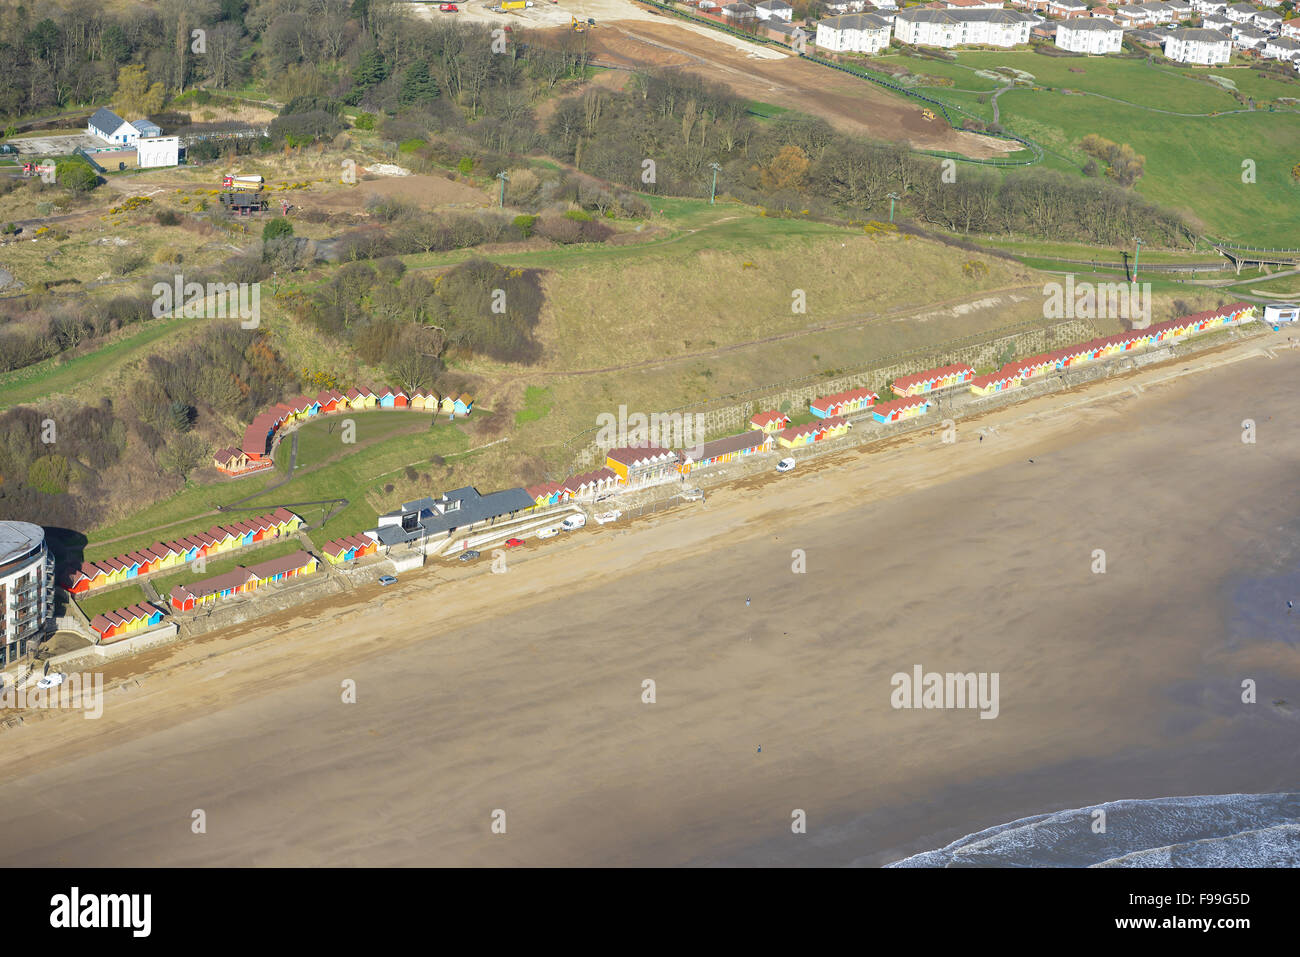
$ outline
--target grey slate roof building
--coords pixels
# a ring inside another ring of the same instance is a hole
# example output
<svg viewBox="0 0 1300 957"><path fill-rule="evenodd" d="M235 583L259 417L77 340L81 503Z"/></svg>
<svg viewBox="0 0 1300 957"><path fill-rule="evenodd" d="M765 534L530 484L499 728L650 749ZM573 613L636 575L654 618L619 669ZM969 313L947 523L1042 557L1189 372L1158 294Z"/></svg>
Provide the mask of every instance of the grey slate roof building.
<svg viewBox="0 0 1300 957"><path fill-rule="evenodd" d="M400 508L379 516L377 528L366 531L367 535L386 547L415 542L440 535L449 536L458 530L463 530L532 508L537 503L521 488L513 488L483 495L471 486L444 493L439 499L428 497L405 503Z"/></svg>
<svg viewBox="0 0 1300 957"><path fill-rule="evenodd" d="M97 128L112 131L121 126L124 120L109 108L101 107L95 111L90 119L89 123Z"/></svg>

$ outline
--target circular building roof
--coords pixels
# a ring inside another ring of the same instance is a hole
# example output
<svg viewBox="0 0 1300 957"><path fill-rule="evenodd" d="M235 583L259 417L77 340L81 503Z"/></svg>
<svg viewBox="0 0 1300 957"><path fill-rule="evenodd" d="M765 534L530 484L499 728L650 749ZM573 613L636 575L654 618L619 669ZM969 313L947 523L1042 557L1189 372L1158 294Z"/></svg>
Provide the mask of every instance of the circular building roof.
<svg viewBox="0 0 1300 957"><path fill-rule="evenodd" d="M43 528L35 524L18 521L0 521L0 564L24 555L41 545L44 538Z"/></svg>

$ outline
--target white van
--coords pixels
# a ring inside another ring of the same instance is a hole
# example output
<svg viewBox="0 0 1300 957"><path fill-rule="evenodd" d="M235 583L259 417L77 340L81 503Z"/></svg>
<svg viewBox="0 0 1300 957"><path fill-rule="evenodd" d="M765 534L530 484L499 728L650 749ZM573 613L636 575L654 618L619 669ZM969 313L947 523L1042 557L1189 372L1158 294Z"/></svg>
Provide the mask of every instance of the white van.
<svg viewBox="0 0 1300 957"><path fill-rule="evenodd" d="M562 521L561 526L565 531L570 531L579 529L585 526L586 518L585 514L575 514L567 517Z"/></svg>

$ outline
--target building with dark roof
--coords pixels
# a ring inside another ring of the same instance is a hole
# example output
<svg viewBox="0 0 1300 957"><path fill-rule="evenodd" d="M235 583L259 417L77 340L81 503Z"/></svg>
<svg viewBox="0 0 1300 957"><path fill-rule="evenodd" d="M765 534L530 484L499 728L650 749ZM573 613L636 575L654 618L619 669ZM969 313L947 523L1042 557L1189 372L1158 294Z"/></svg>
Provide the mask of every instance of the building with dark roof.
<svg viewBox="0 0 1300 957"><path fill-rule="evenodd" d="M457 532L467 532L481 526L494 524L498 519L511 518L537 505L523 488L513 488L483 495L471 486L446 492L438 499L429 497L405 503L399 508L379 516L376 528L366 531L366 535L387 548L397 545L418 543L439 536L449 538Z"/></svg>

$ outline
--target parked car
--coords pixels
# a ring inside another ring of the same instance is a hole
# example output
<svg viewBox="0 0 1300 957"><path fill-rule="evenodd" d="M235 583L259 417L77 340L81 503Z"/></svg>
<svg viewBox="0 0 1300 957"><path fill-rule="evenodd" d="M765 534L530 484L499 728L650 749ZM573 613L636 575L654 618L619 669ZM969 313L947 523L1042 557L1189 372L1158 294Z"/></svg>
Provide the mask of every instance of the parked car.
<svg viewBox="0 0 1300 957"><path fill-rule="evenodd" d="M525 544L524 540L517 538L510 538L504 543L507 548L515 548Z"/></svg>
<svg viewBox="0 0 1300 957"><path fill-rule="evenodd" d="M387 586L396 583L398 580L395 576L385 575L378 578L378 583L382 586Z"/></svg>
<svg viewBox="0 0 1300 957"><path fill-rule="evenodd" d="M796 460L790 456L779 461L776 467L777 472L788 472L794 469L796 465Z"/></svg>
<svg viewBox="0 0 1300 957"><path fill-rule="evenodd" d="M470 549L462 552L459 556L459 561L471 561L480 557L480 551Z"/></svg>
<svg viewBox="0 0 1300 957"><path fill-rule="evenodd" d="M698 501L704 499L703 491L697 487L685 489L681 492L681 497L688 501Z"/></svg>
<svg viewBox="0 0 1300 957"><path fill-rule="evenodd" d="M60 672L56 672L40 678L37 683L37 688L44 689L55 687L62 684L66 679L66 675Z"/></svg>
<svg viewBox="0 0 1300 957"><path fill-rule="evenodd" d="M581 514L575 514L567 517L561 522L561 528L566 531L570 531L583 528L586 522L586 516Z"/></svg>
<svg viewBox="0 0 1300 957"><path fill-rule="evenodd" d="M595 516L595 521L601 525L617 521L621 516L621 510L614 509L599 514Z"/></svg>
<svg viewBox="0 0 1300 957"><path fill-rule="evenodd" d="M458 12L457 4L447 3L440 4L438 9L442 12Z"/></svg>
<svg viewBox="0 0 1300 957"><path fill-rule="evenodd" d="M559 526L551 526L540 531L536 534L538 539L548 539L559 535L561 530Z"/></svg>

